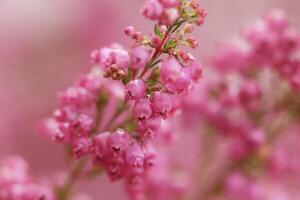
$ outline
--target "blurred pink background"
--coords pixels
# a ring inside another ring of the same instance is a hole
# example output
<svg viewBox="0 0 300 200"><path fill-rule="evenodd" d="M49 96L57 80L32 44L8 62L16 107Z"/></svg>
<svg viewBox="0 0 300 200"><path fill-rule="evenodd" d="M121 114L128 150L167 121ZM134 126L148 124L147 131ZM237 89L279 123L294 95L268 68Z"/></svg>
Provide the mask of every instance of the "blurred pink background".
<svg viewBox="0 0 300 200"><path fill-rule="evenodd" d="M44 172L51 173L63 169L63 159L60 154L62 149L59 145L53 144L37 135L35 128L39 120L48 115L55 106L55 96L57 91L71 84L80 73L87 70L89 66L89 54L91 50L116 41L126 44L130 42L123 33L123 28L127 25L132 25L146 33L150 31L152 24L139 15L139 10L144 1L139 0L28 0L0 0L0 92L0 156L7 154L20 154L30 161L34 171L41 176ZM233 0L203 0L202 5L208 10L208 16L205 25L196 33L201 46L196 54L200 59L204 59L206 55L210 54L215 44L221 41L236 37L241 26L256 19L264 12L270 8L279 7L286 11L296 27L300 28L299 12L300 0L253 0L249 1ZM82 190L94 193L97 200L106 199L112 200L121 198L123 188L116 184L105 184L109 182L96 180L92 183L85 184ZM97 193L95 189L101 188L102 193ZM99 179L107 179L103 177Z"/></svg>

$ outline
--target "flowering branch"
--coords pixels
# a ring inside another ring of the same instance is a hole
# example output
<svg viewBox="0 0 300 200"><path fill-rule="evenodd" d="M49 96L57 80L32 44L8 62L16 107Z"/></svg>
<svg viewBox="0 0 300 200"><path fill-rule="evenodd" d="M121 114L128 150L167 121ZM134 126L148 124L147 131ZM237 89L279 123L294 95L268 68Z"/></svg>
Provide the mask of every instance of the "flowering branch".
<svg viewBox="0 0 300 200"><path fill-rule="evenodd" d="M74 156L79 159L88 155L92 156L93 166L104 169L112 181L123 179L130 198L134 200L145 199L146 195L155 182L151 174L160 168L157 161L160 155L156 153L155 141L159 139L160 125L181 107L172 106L172 101L177 98L180 94L189 92L193 85L201 77L201 69L192 55L181 50L179 46L188 46L196 49L197 41L185 35L192 32L194 24L201 25L206 14L196 1L178 0L148 0L142 10L142 14L149 19L158 21L151 36L144 35L133 27L127 27L124 32L134 40L134 46L127 51L119 45L112 45L111 47L93 51L91 55L93 67L90 73L82 77L74 86L69 88L59 96L59 109L55 111L54 116L46 121L44 132L58 142L62 142L71 147ZM65 200L69 197L72 187L84 168L81 164L75 167L75 172L71 172L69 180L59 193L59 200ZM167 57L159 57L164 53ZM150 68L152 73L147 75Z"/></svg>

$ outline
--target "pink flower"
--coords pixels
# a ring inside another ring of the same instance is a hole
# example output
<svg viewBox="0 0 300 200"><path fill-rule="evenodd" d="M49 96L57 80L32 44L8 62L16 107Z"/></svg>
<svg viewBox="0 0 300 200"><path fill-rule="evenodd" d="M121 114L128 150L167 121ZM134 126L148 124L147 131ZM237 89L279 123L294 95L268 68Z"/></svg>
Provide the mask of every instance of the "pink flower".
<svg viewBox="0 0 300 200"><path fill-rule="evenodd" d="M178 19L179 15L178 10L175 8L169 8L164 10L159 21L160 24L166 25L170 25L172 24Z"/></svg>
<svg viewBox="0 0 300 200"><path fill-rule="evenodd" d="M152 138L156 136L156 134L160 127L161 121L162 120L158 117L151 117L151 118L141 121L138 122L138 126L139 130L144 138Z"/></svg>
<svg viewBox="0 0 300 200"><path fill-rule="evenodd" d="M24 182L28 181L29 177L28 175L29 167L27 162L22 158L18 156L13 156L5 158L4 157L1 161L0 159L0 188L7 184L10 184L14 182Z"/></svg>
<svg viewBox="0 0 300 200"><path fill-rule="evenodd" d="M52 118L48 118L46 119L45 119L39 124L38 129L41 135L51 140L58 141L63 141L65 138L65 134L59 129L59 125L56 120L55 120Z"/></svg>
<svg viewBox="0 0 300 200"><path fill-rule="evenodd" d="M120 155L124 153L124 152L127 148L129 144L129 138L128 133L123 130L120 129L110 135L108 138L107 142L108 150L111 155L115 157L119 157Z"/></svg>
<svg viewBox="0 0 300 200"><path fill-rule="evenodd" d="M130 199L135 200L146 200L145 188L146 186L145 181L143 177L143 176L136 174L130 174L126 176L125 181L125 187L129 195Z"/></svg>
<svg viewBox="0 0 300 200"><path fill-rule="evenodd" d="M61 108L54 111L53 115L56 121L57 120L59 122L69 122L76 119L77 115L76 110L73 106L65 106Z"/></svg>
<svg viewBox="0 0 300 200"><path fill-rule="evenodd" d="M136 173L141 173L143 172L144 160L144 153L142 149L139 144L135 143L132 143L127 149L125 154L126 162L128 166L130 171L132 171Z"/></svg>
<svg viewBox="0 0 300 200"><path fill-rule="evenodd" d="M185 73L189 75L188 76L192 79L191 80L195 82L199 81L202 76L202 70L200 65L194 61L191 64L184 68Z"/></svg>
<svg viewBox="0 0 300 200"><path fill-rule="evenodd" d="M115 50L111 50L110 54L109 54L105 64L107 65L111 65L114 64L121 68L125 68L129 66L130 62L130 57L127 51L123 50L113 49Z"/></svg>
<svg viewBox="0 0 300 200"><path fill-rule="evenodd" d="M275 148L269 156L267 162L267 166L269 170L270 173L276 177L281 176L286 172L288 171L290 162L289 161L290 159L286 152L285 152L283 148L277 148L276 150Z"/></svg>
<svg viewBox="0 0 300 200"><path fill-rule="evenodd" d="M135 103L133 112L136 119L141 120L149 119L150 118L152 114L151 103L149 99L148 98L145 98L141 99Z"/></svg>
<svg viewBox="0 0 300 200"><path fill-rule="evenodd" d="M171 100L169 94L162 92L154 92L151 97L152 107L154 112L166 118L170 112L172 108Z"/></svg>
<svg viewBox="0 0 300 200"><path fill-rule="evenodd" d="M103 85L102 77L98 74L95 74L91 73L84 76L78 81L78 85L86 89L91 92L94 96L98 96L100 92L101 88Z"/></svg>
<svg viewBox="0 0 300 200"><path fill-rule="evenodd" d="M108 173L108 175L111 181L115 181L123 177L125 170L125 163L123 158L119 157L109 157L109 158L106 165L105 166Z"/></svg>
<svg viewBox="0 0 300 200"><path fill-rule="evenodd" d="M69 128L71 133L72 137L80 137L89 135L91 131L94 127L94 121L91 117L87 115L81 114L76 120L72 121Z"/></svg>
<svg viewBox="0 0 300 200"><path fill-rule="evenodd" d="M59 102L61 106L67 106L72 105L77 107L81 107L89 105L92 103L92 97L91 93L84 88L80 87L70 87L64 92L59 94Z"/></svg>
<svg viewBox="0 0 300 200"><path fill-rule="evenodd" d="M147 18L151 19L152 20L158 20L161 16L163 11L163 7L159 1L157 0L147 0L147 2L142 9L141 13Z"/></svg>
<svg viewBox="0 0 300 200"><path fill-rule="evenodd" d="M248 181L241 172L236 172L232 174L227 178L226 187L228 194L230 197L234 197L236 199L242 196L245 189L247 187Z"/></svg>
<svg viewBox="0 0 300 200"><path fill-rule="evenodd" d="M90 145L89 140L86 138L79 138L72 141L72 148L73 154L74 154L76 158L80 158L85 155L89 153L89 149Z"/></svg>
<svg viewBox="0 0 300 200"><path fill-rule="evenodd" d="M128 83L126 87L126 95L127 99L138 100L144 98L146 95L146 85L144 81L140 79L136 79L138 80L133 80Z"/></svg>
<svg viewBox="0 0 300 200"><path fill-rule="evenodd" d="M269 30L267 25L262 21L259 21L248 27L247 26L244 33L247 40L252 44L259 47L260 46L267 46L268 44L268 47L272 45L274 45L275 39L275 35Z"/></svg>
<svg viewBox="0 0 300 200"><path fill-rule="evenodd" d="M162 62L162 64L160 73L160 77L163 83L167 89L173 92L180 93L187 90L191 82L189 74L183 70L181 65L180 64L175 58L171 57L166 59Z"/></svg>
<svg viewBox="0 0 300 200"><path fill-rule="evenodd" d="M157 153L154 146L149 142L146 142L144 145L143 149L144 153L144 158L145 156L144 162L144 166L146 170L148 170L152 168L155 164L156 159L156 155Z"/></svg>
<svg viewBox="0 0 300 200"><path fill-rule="evenodd" d="M25 200L40 199L44 198L48 200L56 200L54 192L50 187L43 185L33 180L29 173L29 167L24 159L17 156L13 156L0 160L0 199L7 200Z"/></svg>
<svg viewBox="0 0 300 200"><path fill-rule="evenodd" d="M241 198L242 197L246 200L261 200L263 199L261 187L260 189L259 185L255 181L250 179L240 172L235 172L228 177L226 185L227 189L227 194L230 199L237 200Z"/></svg>
<svg viewBox="0 0 300 200"><path fill-rule="evenodd" d="M121 48L122 47L117 46L117 47L108 48L104 48L100 49L100 56L101 60L100 65L104 68L105 74L104 72L104 77L109 77L113 79L114 80L119 80L123 78L125 76L127 68L129 67L131 60L130 62L130 57L129 53Z"/></svg>
<svg viewBox="0 0 300 200"><path fill-rule="evenodd" d="M168 8L169 7L177 7L179 4L179 0L159 0L159 1L163 6Z"/></svg>
<svg viewBox="0 0 300 200"><path fill-rule="evenodd" d="M147 66L146 65L146 64L150 56L151 51L147 48L143 46L135 46L131 51L131 63L132 63L130 67L133 69L141 69Z"/></svg>
<svg viewBox="0 0 300 200"><path fill-rule="evenodd" d="M109 137L111 133L109 132L103 132L105 133L100 133L96 135L93 139L93 141L91 147L90 146L91 151L94 155L94 163L97 164L105 164L108 158L108 147L107 142Z"/></svg>
<svg viewBox="0 0 300 200"><path fill-rule="evenodd" d="M244 158L249 152L250 151L249 148L244 140L240 138L236 137L231 140L230 145L228 149L230 158L233 160L240 160Z"/></svg>
<svg viewBox="0 0 300 200"><path fill-rule="evenodd" d="M270 28L277 32L281 32L285 30L289 25L289 23L287 19L286 15L282 10L276 9L274 9L270 11L265 15L265 18L264 18Z"/></svg>
<svg viewBox="0 0 300 200"><path fill-rule="evenodd" d="M239 92L239 97L241 104L245 106L246 108L250 110L254 110L258 108L262 94L261 88L259 86L256 82L247 81L249 82L245 82L244 84L241 88Z"/></svg>
<svg viewBox="0 0 300 200"><path fill-rule="evenodd" d="M258 129L251 131L246 135L248 136L246 136L249 143L250 147L256 149L258 148L266 142L266 132L265 134L264 130Z"/></svg>
<svg viewBox="0 0 300 200"><path fill-rule="evenodd" d="M125 34L132 37L133 35L136 31L134 27L132 26L127 26L124 30Z"/></svg>
<svg viewBox="0 0 300 200"><path fill-rule="evenodd" d="M212 63L214 67L218 70L222 72L237 71L241 71L246 67L247 63L247 59L246 52L236 46L237 45L230 44L226 45L223 45L218 48L217 49L212 59Z"/></svg>

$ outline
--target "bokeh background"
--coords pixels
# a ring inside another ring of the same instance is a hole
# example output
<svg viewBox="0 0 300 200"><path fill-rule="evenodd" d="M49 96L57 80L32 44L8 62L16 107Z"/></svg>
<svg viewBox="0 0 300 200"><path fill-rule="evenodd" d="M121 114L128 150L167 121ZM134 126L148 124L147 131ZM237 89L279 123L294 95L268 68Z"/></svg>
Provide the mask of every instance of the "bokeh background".
<svg viewBox="0 0 300 200"><path fill-rule="evenodd" d="M140 0L25 0L0 0L0 133L0 156L11 154L21 154L30 162L34 172L38 175L53 174L58 170L64 170L64 163L61 146L51 143L36 134L36 127L39 120L48 115L55 106L55 96L58 90L62 89L71 84L83 71L87 71L89 67L89 54L91 50L104 46L116 41L125 44L129 44L129 40L123 33L123 28L128 25L132 25L146 33L151 30L152 24L139 15L139 10L144 1ZM198 58L203 60L212 52L215 45L219 42L237 37L240 29L243 25L256 19L264 12L271 8L279 7L287 12L294 26L300 29L300 0L253 0L249 1L233 0L202 0L202 5L208 10L208 16L205 25L198 30L196 34L201 46L195 53ZM109 184L104 176L89 183L83 183L81 190L91 192L97 200L105 200L124 199L122 187L118 184Z"/></svg>

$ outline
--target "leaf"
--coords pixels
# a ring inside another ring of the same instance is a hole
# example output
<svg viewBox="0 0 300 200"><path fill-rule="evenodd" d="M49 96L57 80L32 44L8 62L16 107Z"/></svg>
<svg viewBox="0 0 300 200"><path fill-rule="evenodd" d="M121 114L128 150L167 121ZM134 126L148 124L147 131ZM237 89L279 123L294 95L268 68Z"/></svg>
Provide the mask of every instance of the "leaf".
<svg viewBox="0 0 300 200"><path fill-rule="evenodd" d="M89 178L93 178L97 177L97 176L102 174L103 172L103 168L100 168L98 165L97 167L93 167L91 170L86 173L86 177Z"/></svg>
<svg viewBox="0 0 300 200"><path fill-rule="evenodd" d="M155 24L154 29L154 31L155 35L159 36L162 40L163 35L160 30L157 24Z"/></svg>
<svg viewBox="0 0 300 200"><path fill-rule="evenodd" d="M127 123L126 130L131 133L132 132L137 128L137 124L136 124L135 120L131 120Z"/></svg>
<svg viewBox="0 0 300 200"><path fill-rule="evenodd" d="M169 49L176 48L176 44L177 45L175 40L173 39L169 39L171 40L168 40L164 46L164 49L162 50L168 50Z"/></svg>
<svg viewBox="0 0 300 200"><path fill-rule="evenodd" d="M148 80L148 82L147 82L149 87L153 87L157 82L159 77L160 71L159 67L157 67L153 69L150 77Z"/></svg>
<svg viewBox="0 0 300 200"><path fill-rule="evenodd" d="M182 24L186 22L185 18L184 20L178 21L174 26L171 32L174 33L177 29L178 31L178 29Z"/></svg>
<svg viewBox="0 0 300 200"><path fill-rule="evenodd" d="M126 85L127 85L127 83L131 80L132 76L132 72L129 68L127 75L122 79L123 84Z"/></svg>

